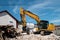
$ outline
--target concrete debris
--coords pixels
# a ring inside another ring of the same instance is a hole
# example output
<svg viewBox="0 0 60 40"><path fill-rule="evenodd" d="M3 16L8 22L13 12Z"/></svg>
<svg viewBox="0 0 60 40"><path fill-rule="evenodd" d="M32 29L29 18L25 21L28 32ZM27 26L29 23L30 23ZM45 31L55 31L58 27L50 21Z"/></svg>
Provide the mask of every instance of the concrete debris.
<svg viewBox="0 0 60 40"><path fill-rule="evenodd" d="M5 40L60 40L60 36L57 36L53 34L44 36L39 35L41 34L37 34L33 35L35 34L31 34L29 35L25 35L19 36L15 38L8 38Z"/></svg>
<svg viewBox="0 0 60 40"><path fill-rule="evenodd" d="M53 34L44 36L31 34L29 35L25 35L18 37L17 36L17 40L60 40L60 37L57 36Z"/></svg>

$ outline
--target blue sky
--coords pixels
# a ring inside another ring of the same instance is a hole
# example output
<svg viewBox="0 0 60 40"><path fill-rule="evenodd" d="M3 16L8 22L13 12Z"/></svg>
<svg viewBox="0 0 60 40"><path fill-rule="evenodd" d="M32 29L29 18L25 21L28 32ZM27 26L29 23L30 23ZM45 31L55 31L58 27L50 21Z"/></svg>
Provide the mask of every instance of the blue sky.
<svg viewBox="0 0 60 40"><path fill-rule="evenodd" d="M7 10L17 19L20 21L21 20L20 15L20 9L19 11L20 7L22 7L27 10L28 10L37 15L38 15L41 20L47 20L51 23L53 23L59 25L60 23L60 0L0 0L0 11ZM28 16L26 16L26 18L27 22L31 22L36 24L36 21ZM30 20L29 21L29 19L30 19Z"/></svg>

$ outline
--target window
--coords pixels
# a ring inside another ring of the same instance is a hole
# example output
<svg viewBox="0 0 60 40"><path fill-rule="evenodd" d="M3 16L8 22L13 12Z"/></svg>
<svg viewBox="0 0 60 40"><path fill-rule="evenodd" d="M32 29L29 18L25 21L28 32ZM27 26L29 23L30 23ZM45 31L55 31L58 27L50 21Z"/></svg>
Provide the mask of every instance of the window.
<svg viewBox="0 0 60 40"><path fill-rule="evenodd" d="M8 21L11 23L13 23L13 21Z"/></svg>

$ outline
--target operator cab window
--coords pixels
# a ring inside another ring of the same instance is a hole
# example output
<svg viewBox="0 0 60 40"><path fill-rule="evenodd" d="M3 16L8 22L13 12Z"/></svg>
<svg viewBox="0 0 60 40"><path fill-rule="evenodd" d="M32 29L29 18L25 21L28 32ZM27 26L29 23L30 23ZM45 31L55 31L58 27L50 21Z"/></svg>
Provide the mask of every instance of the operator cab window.
<svg viewBox="0 0 60 40"><path fill-rule="evenodd" d="M39 28L43 29L47 29L47 27L49 23L48 21L42 20L41 21L39 27Z"/></svg>

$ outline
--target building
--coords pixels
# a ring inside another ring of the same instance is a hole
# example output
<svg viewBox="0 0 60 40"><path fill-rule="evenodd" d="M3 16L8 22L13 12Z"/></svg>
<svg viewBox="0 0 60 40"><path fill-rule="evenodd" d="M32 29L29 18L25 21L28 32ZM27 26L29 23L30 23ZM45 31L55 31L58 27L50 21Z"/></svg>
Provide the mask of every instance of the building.
<svg viewBox="0 0 60 40"><path fill-rule="evenodd" d="M56 28L54 32L56 35L60 36L60 25L55 25L55 29Z"/></svg>
<svg viewBox="0 0 60 40"><path fill-rule="evenodd" d="M12 25L15 27L13 28L17 28L18 26L19 21L7 11L5 10L6 11L1 11L0 14L0 26Z"/></svg>
<svg viewBox="0 0 60 40"><path fill-rule="evenodd" d="M56 27L55 25L56 29L60 29L60 25L56 25Z"/></svg>

